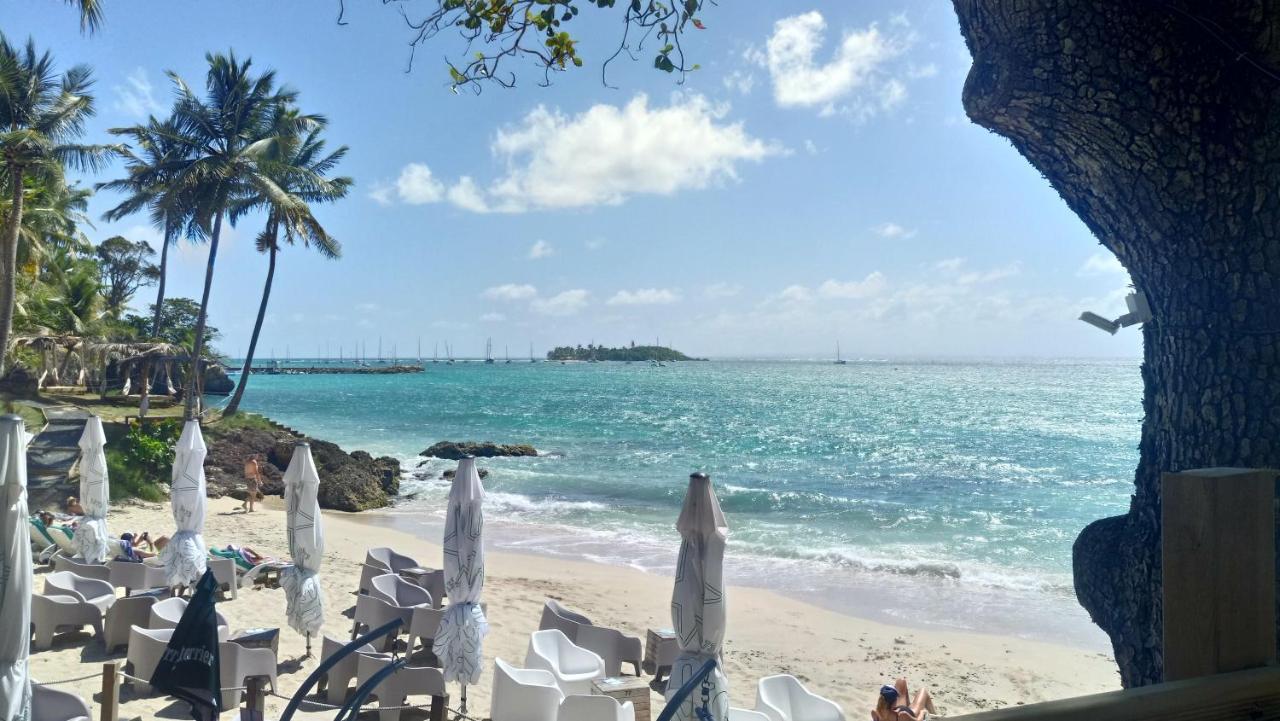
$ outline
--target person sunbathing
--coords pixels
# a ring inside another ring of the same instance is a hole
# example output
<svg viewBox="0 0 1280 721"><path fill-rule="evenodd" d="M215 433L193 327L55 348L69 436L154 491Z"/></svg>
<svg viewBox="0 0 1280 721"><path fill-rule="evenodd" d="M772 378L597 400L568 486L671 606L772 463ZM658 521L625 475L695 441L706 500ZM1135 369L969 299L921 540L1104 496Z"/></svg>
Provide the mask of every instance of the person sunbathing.
<svg viewBox="0 0 1280 721"><path fill-rule="evenodd" d="M65 512L73 516L84 516L85 512L77 497L73 496L69 496L65 502Z"/></svg>
<svg viewBox="0 0 1280 721"><path fill-rule="evenodd" d="M927 718L926 714L937 714L928 689L921 689L917 695L915 701L911 703L906 678L898 678L894 685L881 687L875 708L872 712L872 721L912 721Z"/></svg>
<svg viewBox="0 0 1280 721"><path fill-rule="evenodd" d="M225 552L237 554L243 561L251 566L256 566L275 559L269 558L257 552L250 547L244 546L236 546L230 544L225 547Z"/></svg>
<svg viewBox="0 0 1280 721"><path fill-rule="evenodd" d="M146 559L155 557L168 545L169 537L162 535L157 537L153 540L147 531L140 534L126 533L119 538L120 553L119 557L126 560L137 562L141 562Z"/></svg>

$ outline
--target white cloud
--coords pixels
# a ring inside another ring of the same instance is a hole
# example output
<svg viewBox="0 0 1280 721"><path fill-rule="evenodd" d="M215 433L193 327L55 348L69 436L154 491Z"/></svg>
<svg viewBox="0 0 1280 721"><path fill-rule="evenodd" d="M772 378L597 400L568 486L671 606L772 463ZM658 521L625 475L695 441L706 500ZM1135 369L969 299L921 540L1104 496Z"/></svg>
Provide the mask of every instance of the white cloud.
<svg viewBox="0 0 1280 721"><path fill-rule="evenodd" d="M874 271L861 280L843 282L830 279L824 282L818 287L817 292L820 297L830 299L859 299L868 298L882 293L887 287L887 279L880 271Z"/></svg>
<svg viewBox="0 0 1280 721"><path fill-rule="evenodd" d="M162 115L167 108L154 97L154 89L144 68L138 67L126 77L125 84L114 86L112 89L116 96L113 106L115 110L139 120L144 120L151 115Z"/></svg>
<svg viewBox="0 0 1280 721"><path fill-rule="evenodd" d="M410 163L403 168L396 182L396 192L400 200L410 204L423 204L439 202L444 194L444 185L434 177L429 167L423 163Z"/></svg>
<svg viewBox="0 0 1280 721"><path fill-rule="evenodd" d="M634 291L620 290L605 303L608 305L661 305L674 303L680 301L680 295L678 291L662 288L649 288L645 289L638 289Z"/></svg>
<svg viewBox="0 0 1280 721"><path fill-rule="evenodd" d="M959 270L965 263L967 259L960 257L954 257L948 259L940 260L933 265L935 269L953 273Z"/></svg>
<svg viewBox="0 0 1280 721"><path fill-rule="evenodd" d="M1112 253L1106 251L1097 253L1088 258L1076 273L1081 276L1091 276L1117 274L1122 274L1127 272L1121 263Z"/></svg>
<svg viewBox="0 0 1280 721"><path fill-rule="evenodd" d="M476 185L470 176L462 176L447 192L447 199L454 205L462 209L478 213L487 213L489 209L482 192Z"/></svg>
<svg viewBox="0 0 1280 721"><path fill-rule="evenodd" d="M920 79L936 77L939 71L938 66L932 62L921 66L911 65L907 72L908 77L915 79Z"/></svg>
<svg viewBox="0 0 1280 721"><path fill-rule="evenodd" d="M555 251L551 244L544 240L539 239L531 246L528 255L528 259L535 260L545 258L553 255Z"/></svg>
<svg viewBox="0 0 1280 721"><path fill-rule="evenodd" d="M784 303L807 303L813 300L813 292L807 287L802 285L794 284L785 288L775 296L769 299L783 302Z"/></svg>
<svg viewBox="0 0 1280 721"><path fill-rule="evenodd" d="M723 78L723 83L726 88L737 92L746 95L750 94L754 87L755 79L752 73L739 70L734 70Z"/></svg>
<svg viewBox="0 0 1280 721"><path fill-rule="evenodd" d="M987 283L1018 275L1021 271L1021 263L1017 261L983 271L975 271L960 275L956 282L962 285L970 285Z"/></svg>
<svg viewBox="0 0 1280 721"><path fill-rule="evenodd" d="M384 206L389 206L394 202L393 195L395 188L391 184L383 182L379 182L374 184L367 195L378 204Z"/></svg>
<svg viewBox="0 0 1280 721"><path fill-rule="evenodd" d="M483 314L479 319L483 322L498 322L505 321L506 317L503 313L491 312Z"/></svg>
<svg viewBox="0 0 1280 721"><path fill-rule="evenodd" d="M527 300L537 296L537 291L534 286L527 284L508 284L490 287L483 291L482 296L487 299L508 301Z"/></svg>
<svg viewBox="0 0 1280 721"><path fill-rule="evenodd" d="M740 285L723 282L718 282L709 285L704 288L703 293L704 297L711 299L720 299L733 297L741 293L742 289Z"/></svg>
<svg viewBox="0 0 1280 721"><path fill-rule="evenodd" d="M913 237L917 234L915 229L908 229L901 225L893 222L883 222L873 227L872 231L883 238L890 239L908 239Z"/></svg>
<svg viewBox="0 0 1280 721"><path fill-rule="evenodd" d="M539 298L532 301L531 306L533 311L544 315L561 316L574 315L586 307L590 293L583 289L571 289L545 299Z"/></svg>

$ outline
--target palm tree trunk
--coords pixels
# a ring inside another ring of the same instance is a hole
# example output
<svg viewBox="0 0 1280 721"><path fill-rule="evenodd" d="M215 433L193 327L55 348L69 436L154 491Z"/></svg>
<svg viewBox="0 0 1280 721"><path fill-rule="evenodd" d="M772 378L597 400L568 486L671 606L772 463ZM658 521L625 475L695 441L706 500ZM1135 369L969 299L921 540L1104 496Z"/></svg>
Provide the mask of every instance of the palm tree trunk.
<svg viewBox="0 0 1280 721"><path fill-rule="evenodd" d="M275 243L275 229L273 226L271 244L268 252L269 264L259 309L241 374L232 398L223 412L224 417L234 415L237 411L247 385L251 370L257 344L267 308L275 270L277 251Z"/></svg>
<svg viewBox="0 0 1280 721"><path fill-rule="evenodd" d="M159 268L158 290L155 305L151 337L159 337L162 309L165 293L165 284L167 272L167 254L171 240L172 233L166 216L165 223L165 230Z"/></svg>
<svg viewBox="0 0 1280 721"><path fill-rule="evenodd" d="M204 338L208 306L223 218L223 214L220 210L216 215L210 239L208 258L199 314L195 330L191 363L191 374L186 385L184 403L184 420L191 420L195 419L195 402L202 386L200 382L202 367L200 360L204 349Z"/></svg>
<svg viewBox="0 0 1280 721"><path fill-rule="evenodd" d="M23 171L20 165L10 168L12 199L10 218L3 237L3 245L0 249L0 378L4 375L12 325L15 296L17 248L23 213Z"/></svg>

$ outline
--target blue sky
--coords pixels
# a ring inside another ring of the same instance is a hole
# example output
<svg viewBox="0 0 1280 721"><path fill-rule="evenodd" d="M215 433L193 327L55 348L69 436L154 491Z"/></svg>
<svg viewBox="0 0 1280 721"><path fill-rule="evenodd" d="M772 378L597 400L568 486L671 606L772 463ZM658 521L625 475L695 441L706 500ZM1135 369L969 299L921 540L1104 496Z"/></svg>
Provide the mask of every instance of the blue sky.
<svg viewBox="0 0 1280 721"><path fill-rule="evenodd" d="M702 66L681 85L646 61L614 63L607 88L600 81L599 62L617 46L618 13L584 8L577 30L586 66L539 88L534 67L522 65L517 89L487 88L481 95L451 93L443 58L464 53L460 41L444 35L419 50L413 72L406 74L408 34L397 12L378 3L348 3L347 26L335 24L337 1L218 2L216 11L188 2L108 2L105 28L83 37L71 9L53 0L3 0L3 32L52 50L61 66L89 62L97 80L98 111L86 139L106 142L106 129L164 112L172 96L165 69L202 85L205 51L233 49L299 90L302 109L329 116L329 141L352 148L340 171L357 181L350 197L318 213L346 250L336 263L299 247L283 251L260 353L301 356L361 343L407 356L449 341L459 355L480 355L487 337L518 355L560 344L656 339L697 355L825 356L839 339L847 356L1137 356L1141 340L1133 328L1111 337L1074 319L1083 309L1118 316L1128 277L1040 176L1004 141L967 121L959 97L970 62L948 3L933 2L794 2L723 4L704 13L706 29L687 38L690 57ZM251 246L262 219L250 217L228 235L219 256L210 320L224 332L221 349L235 356L247 345L266 263ZM188 245L175 254L169 293L199 298L206 248ZM116 224L97 222L92 237L159 238L142 217ZM95 218L117 201L102 194L90 206Z"/></svg>

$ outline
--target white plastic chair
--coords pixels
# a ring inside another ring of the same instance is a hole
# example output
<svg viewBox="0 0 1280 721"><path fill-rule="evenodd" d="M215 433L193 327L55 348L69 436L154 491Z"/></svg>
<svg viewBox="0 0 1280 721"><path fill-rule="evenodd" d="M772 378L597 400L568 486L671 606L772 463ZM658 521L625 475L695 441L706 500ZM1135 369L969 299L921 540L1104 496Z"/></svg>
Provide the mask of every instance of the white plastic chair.
<svg viewBox="0 0 1280 721"><path fill-rule="evenodd" d="M844 721L845 717L840 706L829 700L811 692L797 679L790 675L775 675L759 679L757 690L756 710L768 716L771 721Z"/></svg>
<svg viewBox="0 0 1280 721"><path fill-rule="evenodd" d="M229 558L211 557L207 560L207 567L213 574L220 588L224 590L230 600L234 600L237 596L237 591L240 580L235 561Z"/></svg>
<svg viewBox="0 0 1280 721"><path fill-rule="evenodd" d="M389 573L394 573L398 574L401 570L420 567L416 560L386 547L368 549L362 570L358 591L363 594L369 592L371 582L374 577Z"/></svg>
<svg viewBox="0 0 1280 721"><path fill-rule="evenodd" d="M116 588L123 588L126 596L136 590L166 587L168 583L166 574L163 567L141 562L111 560L106 563L109 573L108 581Z"/></svg>
<svg viewBox="0 0 1280 721"><path fill-rule="evenodd" d="M612 697L603 695L572 695L566 697L559 707L556 721L635 721L634 707L631 702L620 703Z"/></svg>
<svg viewBox="0 0 1280 721"><path fill-rule="evenodd" d="M352 679L356 677L360 653L376 653L371 645L365 644L344 657L328 670L319 683L326 696L326 702L332 705L341 704L345 699ZM325 635L322 639L322 661L329 658L341 650L347 644Z"/></svg>
<svg viewBox="0 0 1280 721"><path fill-rule="evenodd" d="M129 644L131 627L136 625L142 628L148 628L151 607L159 600L152 596L143 595L119 598L107 612L105 618L103 640L106 653L111 654L117 647Z"/></svg>
<svg viewBox="0 0 1280 721"><path fill-rule="evenodd" d="M46 686L40 686L32 683L31 712L31 721L91 721L91 711L85 702L78 696Z"/></svg>
<svg viewBox="0 0 1280 721"><path fill-rule="evenodd" d="M500 658L495 658L491 700L491 721L556 721L559 707L564 698L553 674L545 669L520 669L512 666Z"/></svg>
<svg viewBox="0 0 1280 721"><path fill-rule="evenodd" d="M61 595L70 596L94 605L101 611L105 613L116 600L114 588L110 583L101 580L82 577L67 571L57 571L46 576L44 595Z"/></svg>
<svg viewBox="0 0 1280 721"><path fill-rule="evenodd" d="M763 713L758 711L734 707L730 707L728 717L729 721L771 721L769 716Z"/></svg>
<svg viewBox="0 0 1280 721"><path fill-rule="evenodd" d="M627 635L615 629L595 625L584 615L573 611L550 599L546 599L540 622L540 630L559 629L575 644L599 655L605 662L607 676L620 676L623 662L633 664L635 675L640 676L643 653L643 646L640 638Z"/></svg>
<svg viewBox="0 0 1280 721"><path fill-rule="evenodd" d="M430 593L433 601L434 608L438 609L442 608L444 603L447 598L447 593L443 569L436 569L422 577L419 584Z"/></svg>
<svg viewBox="0 0 1280 721"><path fill-rule="evenodd" d="M80 559L75 559L60 551L51 558L55 571L70 572L82 577L104 581L109 581L110 571L106 564L92 563L87 563Z"/></svg>
<svg viewBox="0 0 1280 721"><path fill-rule="evenodd" d="M384 574L371 579L369 594L382 599L394 605L402 607L410 607L422 605L434 606L431 595L427 590L402 578L395 574Z"/></svg>
<svg viewBox="0 0 1280 721"><path fill-rule="evenodd" d="M444 614L444 610L422 606L414 607L408 630L408 654L412 655L417 641L421 640L424 648L428 650L432 649L433 642Z"/></svg>
<svg viewBox="0 0 1280 721"><path fill-rule="evenodd" d="M31 621L34 632L31 648L33 652L51 647L54 634L72 631L78 631L86 625L92 626L96 638L104 638L101 610L97 606L67 595L48 596L32 594Z"/></svg>
<svg viewBox="0 0 1280 721"><path fill-rule="evenodd" d="M552 599L546 599L540 621L539 630L545 630L553 628L557 628L573 641L576 636L578 626L592 626L591 620L583 614L571 610Z"/></svg>
<svg viewBox="0 0 1280 721"><path fill-rule="evenodd" d="M413 609L404 609L372 595L358 595L356 604L353 623L352 639L356 638L363 632L375 629L394 619L402 619L402 624L396 631L383 637L381 650L389 650L401 633L405 633L412 618Z"/></svg>
<svg viewBox="0 0 1280 721"><path fill-rule="evenodd" d="M540 668L551 672L564 695L591 695L591 681L605 676L605 664L599 655L573 644L564 633L557 629L532 632L525 662L526 668Z"/></svg>
<svg viewBox="0 0 1280 721"><path fill-rule="evenodd" d="M239 706L242 692L237 690L224 690L245 686L245 679L257 676L267 676L272 692L277 690L277 661L275 653L269 648L247 648L233 642L221 641L219 645L220 679L223 688L222 703L224 709L230 709Z"/></svg>
<svg viewBox="0 0 1280 721"><path fill-rule="evenodd" d="M157 602L151 607L148 624L151 629L169 628L176 628L186 609L188 604L186 599L174 597ZM217 623L218 640L222 642L227 640L229 633L229 625L227 620L221 613L215 611Z"/></svg>
<svg viewBox="0 0 1280 721"><path fill-rule="evenodd" d="M128 672L131 676L141 679L150 679L154 673L172 636L173 629L148 629L137 626L132 626L130 632L126 661L130 668ZM125 680L134 685L136 692L143 694L150 693L151 688L149 682Z"/></svg>
<svg viewBox="0 0 1280 721"><path fill-rule="evenodd" d="M397 707L405 705L409 696L422 695L444 698L447 694L442 669L431 666L410 666L406 665L382 680L374 689L372 695L376 696L379 707ZM393 661L389 654L360 654L358 665L358 679L360 686L377 672ZM379 721L399 721L401 714L400 710L379 711ZM432 708L433 716L436 709Z"/></svg>

